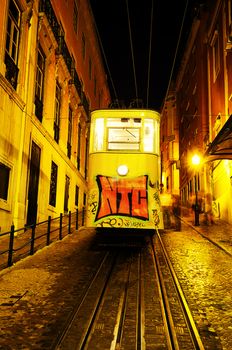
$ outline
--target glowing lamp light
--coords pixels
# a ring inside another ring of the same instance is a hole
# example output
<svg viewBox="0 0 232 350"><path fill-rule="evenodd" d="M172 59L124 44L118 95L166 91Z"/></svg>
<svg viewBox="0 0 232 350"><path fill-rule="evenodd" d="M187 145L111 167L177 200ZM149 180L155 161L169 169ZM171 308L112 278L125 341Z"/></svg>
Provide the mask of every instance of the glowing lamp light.
<svg viewBox="0 0 232 350"><path fill-rule="evenodd" d="M199 155L195 154L192 158L192 164L196 166L200 164L201 163L201 159Z"/></svg>
<svg viewBox="0 0 232 350"><path fill-rule="evenodd" d="M125 165L120 165L117 169L118 174L122 176L123 176L127 175L128 171L128 167Z"/></svg>

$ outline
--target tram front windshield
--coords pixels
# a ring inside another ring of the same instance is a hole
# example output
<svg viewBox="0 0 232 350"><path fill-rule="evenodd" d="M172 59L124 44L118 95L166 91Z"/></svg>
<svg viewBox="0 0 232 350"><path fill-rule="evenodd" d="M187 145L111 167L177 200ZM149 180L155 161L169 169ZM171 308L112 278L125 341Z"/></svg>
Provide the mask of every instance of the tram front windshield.
<svg viewBox="0 0 232 350"><path fill-rule="evenodd" d="M158 135L159 137L158 122L151 118L142 119L140 118L96 118L93 126L94 130L92 134L93 139L92 146L92 152L107 151L129 151L141 152L158 153Z"/></svg>

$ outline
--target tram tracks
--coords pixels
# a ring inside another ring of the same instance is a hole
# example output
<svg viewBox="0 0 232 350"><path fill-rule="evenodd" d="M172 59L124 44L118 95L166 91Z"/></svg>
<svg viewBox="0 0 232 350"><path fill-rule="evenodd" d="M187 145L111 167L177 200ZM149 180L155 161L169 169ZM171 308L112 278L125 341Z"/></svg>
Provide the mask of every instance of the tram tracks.
<svg viewBox="0 0 232 350"><path fill-rule="evenodd" d="M103 297L106 286L113 267L115 258L115 254L111 255L108 253L106 253L99 266L94 276L84 291L80 300L79 304L75 307L73 312L69 316L61 334L59 335L57 340L52 349L82 349L85 345L89 336L90 331L97 313L100 305L100 301Z"/></svg>
<svg viewBox="0 0 232 350"><path fill-rule="evenodd" d="M187 302L177 277L160 236L157 231L155 242L152 242L152 248L154 255L154 267L156 271L159 282L159 291L161 299L162 310L168 343L168 348L177 350L180 349L194 349L203 350L204 346L201 339Z"/></svg>
<svg viewBox="0 0 232 350"><path fill-rule="evenodd" d="M134 349L138 350L153 349L174 349L203 350L204 348L177 278L166 253L159 233L142 248L130 249L111 249L107 251L93 279L83 294L82 299L70 315L64 327L52 349L78 350L85 349L99 349L103 350Z"/></svg>
<svg viewBox="0 0 232 350"><path fill-rule="evenodd" d="M141 288L140 279L137 278L141 267L141 255L136 256L117 252L109 255L108 253L88 289L83 296L82 301L68 321L66 326L63 332L54 348L57 349L112 349L110 350L128 347L131 340L136 342L136 349L140 349L143 339L141 309ZM131 331L125 331L126 329Z"/></svg>

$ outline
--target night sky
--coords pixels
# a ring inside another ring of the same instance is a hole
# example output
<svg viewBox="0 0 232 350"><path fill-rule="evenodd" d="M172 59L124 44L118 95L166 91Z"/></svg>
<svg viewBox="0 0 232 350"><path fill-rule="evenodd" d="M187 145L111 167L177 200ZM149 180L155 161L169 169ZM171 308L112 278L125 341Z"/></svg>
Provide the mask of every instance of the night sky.
<svg viewBox="0 0 232 350"><path fill-rule="evenodd" d="M137 1L133 0L96 0L90 0L91 5L100 39L103 49L103 57L105 56L107 64L106 70L113 100L115 99L123 100L127 106L131 100L136 99L136 93L134 71L135 69L137 88L137 94L138 98L143 100L144 107L159 110L161 106L165 96L170 78L186 6L188 2L187 10L176 62L178 66L181 49L183 46L182 42L186 40L187 28L190 22L188 14L193 6L193 0L180 0L176 1L172 0L153 0L153 13L149 84L149 94L147 93L148 89L148 78L149 56L152 0ZM130 35L130 31L132 40L134 59L134 69L131 48ZM127 3L129 9L130 29L128 20ZM147 106L147 94L149 97Z"/></svg>

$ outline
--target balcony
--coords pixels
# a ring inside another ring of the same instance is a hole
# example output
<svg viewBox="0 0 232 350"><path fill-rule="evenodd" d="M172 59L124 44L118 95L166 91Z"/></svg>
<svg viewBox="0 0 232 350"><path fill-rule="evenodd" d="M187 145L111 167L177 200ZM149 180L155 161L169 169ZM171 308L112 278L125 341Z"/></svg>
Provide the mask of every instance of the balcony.
<svg viewBox="0 0 232 350"><path fill-rule="evenodd" d="M56 51L57 56L58 55L62 55L63 58L69 71L69 72L71 76L72 70L72 58L70 54L67 46L65 42L63 34L58 37L58 47Z"/></svg>
<svg viewBox="0 0 232 350"><path fill-rule="evenodd" d="M64 36L62 28L57 19L55 13L49 0L40 0L39 9L40 12L44 12L54 35L58 45L57 52L58 55L62 55L69 71L71 75L72 63L72 59L64 39Z"/></svg>
<svg viewBox="0 0 232 350"><path fill-rule="evenodd" d="M87 100L86 96L82 89L82 85L80 81L77 73L73 65L73 61L64 38L64 34L62 28L57 19L54 11L51 4L50 0L40 0L39 7L39 11L45 13L46 16L53 33L58 45L56 52L57 55L61 55L63 58L70 74L73 78L73 82L78 93L81 99L81 104L85 111L88 118L89 118L89 104Z"/></svg>
<svg viewBox="0 0 232 350"><path fill-rule="evenodd" d="M81 96L82 90L82 85L77 72L75 68L74 67L73 74L73 82L76 89L79 95L80 96Z"/></svg>
<svg viewBox="0 0 232 350"><path fill-rule="evenodd" d="M81 100L83 106L86 113L88 120L89 118L89 103L84 92L85 91L82 91Z"/></svg>
<svg viewBox="0 0 232 350"><path fill-rule="evenodd" d="M56 17L55 13L49 0L40 0L39 5L39 12L44 12L51 27L54 35L58 43L60 33L60 29L61 29L58 21Z"/></svg>

